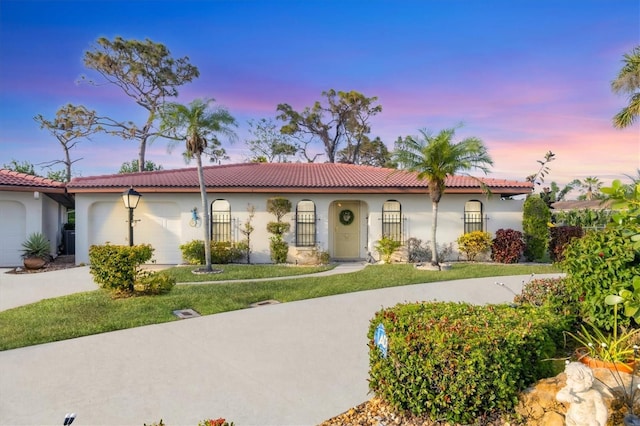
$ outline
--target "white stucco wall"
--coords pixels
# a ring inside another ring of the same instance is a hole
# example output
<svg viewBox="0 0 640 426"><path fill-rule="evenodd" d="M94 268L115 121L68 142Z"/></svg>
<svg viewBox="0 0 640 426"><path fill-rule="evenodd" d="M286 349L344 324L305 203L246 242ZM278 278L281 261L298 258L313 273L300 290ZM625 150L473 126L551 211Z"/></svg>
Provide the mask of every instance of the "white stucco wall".
<svg viewBox="0 0 640 426"><path fill-rule="evenodd" d="M395 200L401 203L403 215L406 219L404 227L405 238L416 237L426 243L431 237L431 201L427 194L228 194L211 192L209 196L209 204L218 199L225 199L230 203L232 219L232 238L237 242L244 238L239 229L249 217L248 204L256 207L252 223L255 230L251 235L251 262L256 263L270 263L269 235L266 231L267 223L276 219L273 215L266 212L266 199L277 196L284 196L292 202L292 211L282 219L291 223L291 231L285 238L292 246L295 241L293 220L296 204L301 200L311 200L316 204L317 247L332 254L333 234L337 202L358 201L360 206L359 252L357 258L365 259L381 235L381 215L383 203L388 200ZM199 194L166 194L141 192L143 196L135 212L134 243L151 243L156 250L154 261L164 264L178 264L182 262L179 245L195 239L203 240L203 227L190 227L191 211L195 206L201 219L202 208ZM76 194L76 263L88 263L88 248L92 244L128 244L128 212L123 206L120 194L81 194ZM486 220L486 230L493 235L497 229L506 228L521 230L523 200L502 200L498 197L489 198L479 195L446 194L442 199L439 207L437 240L440 245L454 242L463 232L464 203L470 200L481 200Z"/></svg>
<svg viewBox="0 0 640 426"><path fill-rule="evenodd" d="M52 199L41 193L36 196L33 192L0 191L0 235L2 239L0 246L0 266L9 267L20 266L22 262L21 255L21 245L31 233L41 232L50 240L50 250L53 255L57 255L57 247L60 241L61 220L64 208Z"/></svg>

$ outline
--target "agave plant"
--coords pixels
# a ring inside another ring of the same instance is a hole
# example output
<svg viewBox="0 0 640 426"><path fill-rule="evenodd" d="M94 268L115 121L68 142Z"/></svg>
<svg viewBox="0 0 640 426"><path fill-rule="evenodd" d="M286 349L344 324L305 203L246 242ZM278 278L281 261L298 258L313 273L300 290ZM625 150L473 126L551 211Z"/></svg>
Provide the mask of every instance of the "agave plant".
<svg viewBox="0 0 640 426"><path fill-rule="evenodd" d="M40 232L36 232L29 235L25 242L22 243L23 250L22 251L22 258L26 259L27 258L37 257L46 261L50 260L50 244L47 238Z"/></svg>

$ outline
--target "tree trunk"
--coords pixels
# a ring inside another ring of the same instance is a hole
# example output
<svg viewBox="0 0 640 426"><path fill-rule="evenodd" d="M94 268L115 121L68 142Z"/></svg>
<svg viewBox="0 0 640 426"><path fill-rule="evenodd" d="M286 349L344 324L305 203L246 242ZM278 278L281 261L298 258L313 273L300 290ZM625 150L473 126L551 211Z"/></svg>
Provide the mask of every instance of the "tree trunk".
<svg viewBox="0 0 640 426"><path fill-rule="evenodd" d="M145 137L141 140L139 148L139 153L138 162L139 160L138 168L138 172L143 172L144 170L145 155L146 147L146 137Z"/></svg>
<svg viewBox="0 0 640 426"><path fill-rule="evenodd" d="M66 161L65 162L66 178L66 182L70 182L71 178L71 168L72 162L70 156L69 149L65 146L63 144L63 148L65 153L65 157Z"/></svg>
<svg viewBox="0 0 640 426"><path fill-rule="evenodd" d="M437 247L436 236L437 230L438 202L432 200L432 220L431 239L431 243L432 259L431 261L432 265L438 265L437 254Z"/></svg>
<svg viewBox="0 0 640 426"><path fill-rule="evenodd" d="M201 153L197 152L195 153L198 175L201 195L203 216L204 232L205 265L205 271L212 271L211 256L210 222L208 204L206 188L201 158Z"/></svg>

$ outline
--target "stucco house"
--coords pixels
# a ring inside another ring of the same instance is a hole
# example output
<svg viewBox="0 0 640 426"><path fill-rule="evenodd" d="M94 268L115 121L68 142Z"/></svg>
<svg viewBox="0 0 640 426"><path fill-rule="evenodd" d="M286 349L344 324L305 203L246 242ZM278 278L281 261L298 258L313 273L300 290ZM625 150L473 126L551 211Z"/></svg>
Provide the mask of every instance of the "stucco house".
<svg viewBox="0 0 640 426"><path fill-rule="evenodd" d="M63 226L67 221L67 210L73 208L73 199L66 192L64 183L0 168L0 235L2 239L0 246L0 267L14 267L22 264L21 253L22 244L30 234L38 232L43 234L49 239L51 252L54 256L58 254L58 248L62 245Z"/></svg>
<svg viewBox="0 0 640 426"><path fill-rule="evenodd" d="M286 239L290 245L289 258L290 262L302 262L317 250L327 252L334 261L365 260L370 252L377 257L374 247L383 234L405 241L412 236L425 242L429 240L432 210L426 182L418 180L415 174L397 170L347 164L317 163L245 163L205 167L204 172L209 201L213 240L238 242L245 238L239 230L249 218L251 207L255 210L251 223L255 230L251 235L252 263L270 263L268 223L276 218L266 210L268 198L286 197L292 203L292 211L282 219L292 224ZM88 248L96 243L128 244L128 214L121 197L123 191L133 188L142 195L134 214L134 243L150 243L155 248L154 261L160 264L178 264L183 262L179 245L195 239L202 240L202 208L196 167L174 170L75 178L67 186L67 191L75 196L76 224L75 254L77 263L88 262ZM482 178L493 194L487 198L477 180L467 177L453 177L447 180L447 189L440 203L438 218L438 243L451 243L466 231L481 229L492 233L501 228L521 229L523 200L509 200L510 196L531 193L532 183Z"/></svg>

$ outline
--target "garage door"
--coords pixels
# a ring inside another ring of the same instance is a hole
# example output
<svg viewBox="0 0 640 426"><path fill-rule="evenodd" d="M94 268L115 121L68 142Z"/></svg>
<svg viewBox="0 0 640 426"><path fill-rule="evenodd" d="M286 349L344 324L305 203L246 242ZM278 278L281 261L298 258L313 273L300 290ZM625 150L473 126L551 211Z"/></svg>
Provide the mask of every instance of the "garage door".
<svg viewBox="0 0 640 426"><path fill-rule="evenodd" d="M153 259L157 264L178 264L181 260L181 254L179 249L180 241L180 214L177 204L170 202L150 202L143 200L134 211L134 244L150 244L155 249ZM89 244L104 244L108 242L112 244L128 245L128 211L118 202L99 202L93 204L89 211Z"/></svg>
<svg viewBox="0 0 640 426"><path fill-rule="evenodd" d="M21 244L26 240L26 208L22 203L13 201L0 201L0 235L2 239L2 244L0 244L0 266L6 267L13 266L18 266L22 264L21 255Z"/></svg>

